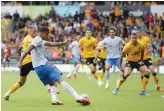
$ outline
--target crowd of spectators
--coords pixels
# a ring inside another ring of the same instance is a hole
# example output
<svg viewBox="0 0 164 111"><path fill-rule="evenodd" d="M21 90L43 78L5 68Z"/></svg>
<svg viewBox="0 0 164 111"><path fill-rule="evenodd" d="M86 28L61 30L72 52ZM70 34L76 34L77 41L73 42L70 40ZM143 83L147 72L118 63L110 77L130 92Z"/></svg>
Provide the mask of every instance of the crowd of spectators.
<svg viewBox="0 0 164 111"><path fill-rule="evenodd" d="M21 17L20 18L19 13L15 12L14 15L10 15L10 13L5 14L2 19L8 20L7 24L11 20L13 25L12 32L12 36L9 41L11 53L11 55L17 56L20 55L20 47L23 39L27 33L29 27L34 27L37 29L41 26L45 26L49 27L50 32L54 36L51 41L55 41L58 42L62 41L66 38L72 38L72 36L76 36L78 35L83 36L83 32L84 32L86 28L90 28L93 32L93 36L97 38L97 40L103 38L108 35L108 29L111 27L115 27L117 30L117 36L119 36L125 40L126 42L129 38L130 32L136 28L136 27L140 27L151 40L152 42L153 51L152 55L154 56L158 56L162 55L161 48L164 47L164 35L162 34L164 30L164 12L162 16L157 15L159 14L146 13L141 16L137 17L132 14L129 14L129 10L127 9L127 5L133 2L127 2L122 4L122 2L107 2L107 3L111 8L103 12L101 12L98 10L93 7L95 6L89 6L84 2L72 2L77 5L81 5L85 6L85 10L80 12L81 13L76 12L75 16L70 15L66 17L62 17L57 14L53 8L50 11L50 12L43 15L39 15L37 18L33 19L27 16L28 17ZM45 49L45 53L48 59L52 60L66 61L64 57L67 52L66 53L68 45L64 47L58 48L50 48L52 49L47 48ZM71 2L66 2L62 1L64 2L59 2L58 5L66 5ZM137 2L138 4L142 4L142 2ZM1 43L4 44L5 42Z"/></svg>

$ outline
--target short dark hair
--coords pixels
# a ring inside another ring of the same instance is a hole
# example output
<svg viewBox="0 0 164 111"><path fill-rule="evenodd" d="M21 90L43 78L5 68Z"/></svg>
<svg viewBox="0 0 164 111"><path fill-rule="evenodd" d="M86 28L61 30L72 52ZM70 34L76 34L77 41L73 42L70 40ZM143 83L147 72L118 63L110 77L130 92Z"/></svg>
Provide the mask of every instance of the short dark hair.
<svg viewBox="0 0 164 111"><path fill-rule="evenodd" d="M109 33L111 29L112 30L115 32L116 32L116 29L112 27L113 28L109 28Z"/></svg>
<svg viewBox="0 0 164 111"><path fill-rule="evenodd" d="M93 31L89 28L88 28L84 31L86 32L87 31L91 31L91 32Z"/></svg>
<svg viewBox="0 0 164 111"><path fill-rule="evenodd" d="M49 29L47 27L43 26L39 28L39 32L49 32Z"/></svg>

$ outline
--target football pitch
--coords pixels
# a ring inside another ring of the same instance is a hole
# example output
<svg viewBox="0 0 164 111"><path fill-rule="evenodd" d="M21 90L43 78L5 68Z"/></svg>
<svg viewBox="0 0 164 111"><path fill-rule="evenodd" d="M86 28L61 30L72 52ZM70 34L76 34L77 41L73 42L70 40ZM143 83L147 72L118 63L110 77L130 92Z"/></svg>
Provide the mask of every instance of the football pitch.
<svg viewBox="0 0 164 111"><path fill-rule="evenodd" d="M116 81L119 75L115 74L111 74L111 85L109 89L105 89L105 84L104 84L100 87L99 87L94 79L90 80L88 78L87 74L83 73L79 73L77 76L77 81L73 78L70 79L72 80L66 80L79 94L85 93L89 96L91 104L88 106L80 106L82 105L76 103L73 97L65 91L58 84L58 89L61 93L57 97L65 104L62 106L55 106L51 105L51 97L49 93L47 91L47 86L43 86L43 85L34 72L31 72L28 76L28 78L25 85L17 91L10 96L10 100L6 102L3 98L3 96L13 83L17 82L19 78L19 72L2 72L1 81L2 79L1 86L1 106L2 106L1 110L4 111L164 111L164 98L161 98L162 95L164 95L164 92L158 92L156 89L155 84L151 75L147 88L149 94L152 94L149 96L140 96L139 93L141 84L140 75L138 74L132 74L121 87L117 95L113 95L112 92L113 90L116 86ZM164 75L158 75L160 84L164 89ZM62 76L65 77L65 74ZM105 77L104 80L102 81L105 81Z"/></svg>

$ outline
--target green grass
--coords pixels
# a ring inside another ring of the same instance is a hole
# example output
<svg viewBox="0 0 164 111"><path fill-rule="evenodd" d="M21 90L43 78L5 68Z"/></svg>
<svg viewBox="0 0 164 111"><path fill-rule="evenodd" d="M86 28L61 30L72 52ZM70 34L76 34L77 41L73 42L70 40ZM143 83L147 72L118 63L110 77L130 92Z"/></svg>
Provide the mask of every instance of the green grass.
<svg viewBox="0 0 164 111"><path fill-rule="evenodd" d="M76 103L73 97L66 92L58 85L58 90L59 88L60 93L58 97L63 103L64 101L64 106L52 106L51 103L51 97L49 93L47 92L47 88L46 86L44 87L40 80L39 80L34 72L33 72L29 74L28 79L25 85L17 91L10 96L10 101L6 101L1 97L2 105L2 111L164 111L164 98L161 98L162 95L164 95L164 92L157 92L155 86L152 76L151 77L147 88L149 93L152 95L148 96L140 96L139 93L141 84L140 81L140 76L135 74L131 75L124 84L123 84L118 93L118 95L113 95L112 92L116 85L116 81L118 76L116 74L112 75L111 76L111 86L108 90L104 88L106 86L104 85L98 88L96 81L94 80L88 80L88 78L85 73L82 73L78 75L78 79L76 80L72 79L71 81L66 81L79 93L84 93L88 94L90 98L91 104L90 106L82 106ZM14 73L8 72L2 72L2 94L1 96L3 96L10 86L14 83L19 79L19 73L13 72ZM162 87L164 87L164 75L159 75L159 80Z"/></svg>

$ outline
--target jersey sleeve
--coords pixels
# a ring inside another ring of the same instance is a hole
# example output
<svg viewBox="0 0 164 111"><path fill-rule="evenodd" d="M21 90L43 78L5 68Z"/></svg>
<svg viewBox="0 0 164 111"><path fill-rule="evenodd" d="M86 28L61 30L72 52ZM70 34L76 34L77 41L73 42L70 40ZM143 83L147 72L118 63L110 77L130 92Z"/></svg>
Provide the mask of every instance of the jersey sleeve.
<svg viewBox="0 0 164 111"><path fill-rule="evenodd" d="M28 46L28 42L26 38L23 40L22 48L23 47L22 51L23 50L25 50Z"/></svg>
<svg viewBox="0 0 164 111"><path fill-rule="evenodd" d="M120 43L123 44L123 40L124 39L120 38Z"/></svg>
<svg viewBox="0 0 164 111"><path fill-rule="evenodd" d="M105 38L101 43L101 47L106 47L106 45Z"/></svg>
<svg viewBox="0 0 164 111"><path fill-rule="evenodd" d="M80 39L79 42L79 46L82 46L83 44L83 39Z"/></svg>
<svg viewBox="0 0 164 111"><path fill-rule="evenodd" d="M129 45L127 45L129 44L125 45L122 52L126 54L127 52L128 54Z"/></svg>
<svg viewBox="0 0 164 111"><path fill-rule="evenodd" d="M70 50L71 49L73 48L73 44L72 42L69 46Z"/></svg>
<svg viewBox="0 0 164 111"><path fill-rule="evenodd" d="M33 45L36 47L40 45L41 45L42 39L41 39L37 37L35 37L32 42L32 46ZM45 43L44 40L43 43Z"/></svg>
<svg viewBox="0 0 164 111"><path fill-rule="evenodd" d="M98 42L95 38L94 43L94 47L97 47L98 43Z"/></svg>
<svg viewBox="0 0 164 111"><path fill-rule="evenodd" d="M140 46L140 47L143 51L145 48L144 44L141 43Z"/></svg>

